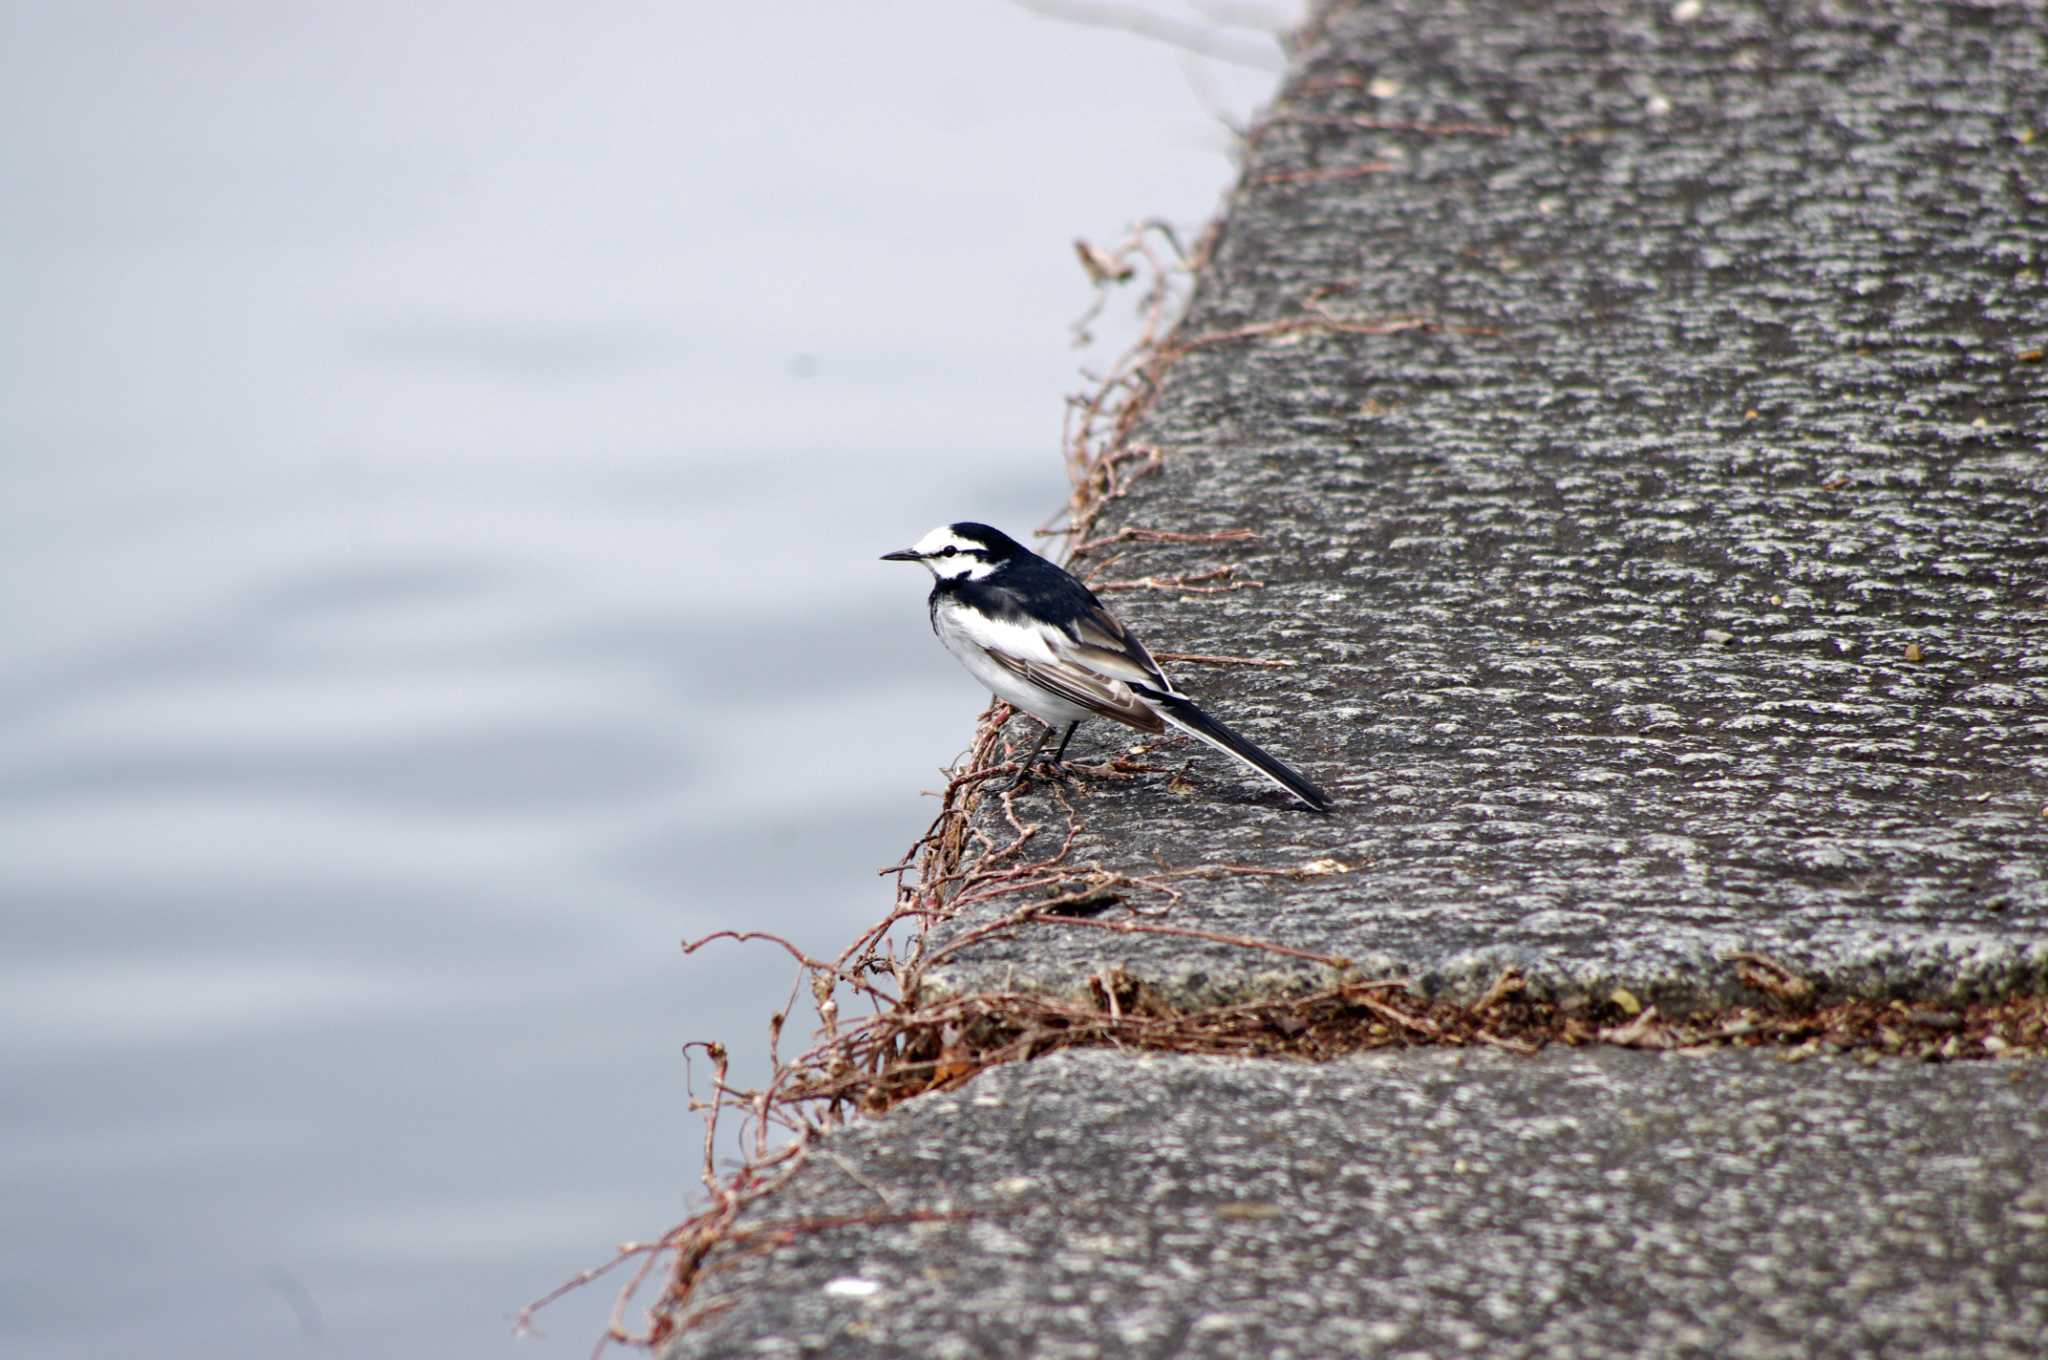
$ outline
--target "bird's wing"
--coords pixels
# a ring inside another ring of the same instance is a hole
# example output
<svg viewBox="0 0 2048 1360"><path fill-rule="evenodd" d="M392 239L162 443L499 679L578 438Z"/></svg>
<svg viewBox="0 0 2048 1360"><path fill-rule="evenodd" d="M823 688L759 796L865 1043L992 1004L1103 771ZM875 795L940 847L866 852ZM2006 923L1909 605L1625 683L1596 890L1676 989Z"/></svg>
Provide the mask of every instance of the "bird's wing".
<svg viewBox="0 0 2048 1360"><path fill-rule="evenodd" d="M1177 692L1142 643L1091 594L1089 600L1090 607L1076 615L1065 630L1053 639L1053 650L1064 660L1070 660L1106 676L1168 693Z"/></svg>
<svg viewBox="0 0 2048 1360"><path fill-rule="evenodd" d="M994 662L1026 681L1096 713L1147 732L1163 731L1162 719L1123 682L1102 674L1089 666L1062 658L1045 661L1025 659L998 648L983 648Z"/></svg>
<svg viewBox="0 0 2048 1360"><path fill-rule="evenodd" d="M1036 630L1037 657L1018 656L1027 648L991 649L989 654L1000 664L1041 687L1114 720L1150 733L1163 730L1163 721L1144 695L1173 694L1174 690L1144 646L1092 594L1074 582L1084 600L1064 626L1040 625Z"/></svg>
<svg viewBox="0 0 2048 1360"><path fill-rule="evenodd" d="M1057 567L1041 561L1006 590L988 590L986 599L976 599L963 588L965 607L948 616L963 640L979 647L994 663L1023 680L1080 707L1147 732L1163 731L1163 722L1146 696L1176 693L1148 652L1085 586Z"/></svg>

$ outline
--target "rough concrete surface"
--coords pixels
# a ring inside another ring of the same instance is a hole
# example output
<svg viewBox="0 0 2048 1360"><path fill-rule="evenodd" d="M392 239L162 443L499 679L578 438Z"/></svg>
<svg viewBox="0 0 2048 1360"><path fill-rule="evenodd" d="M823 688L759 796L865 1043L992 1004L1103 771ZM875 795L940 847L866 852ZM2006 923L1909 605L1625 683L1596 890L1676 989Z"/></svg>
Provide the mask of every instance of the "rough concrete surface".
<svg viewBox="0 0 2048 1360"><path fill-rule="evenodd" d="M2039 6L1500 4L1336 6L1318 17L1276 105L1259 126L1180 340L1325 312L1348 324L1414 316L1491 333L1297 330L1197 345L1172 367L1139 435L1163 456L1096 529L1254 530L1253 543L1121 544L1107 579L1237 567L1263 587L1201 596L1138 591L1107 597L1153 649L1286 658L1293 669L1172 667L1187 691L1333 791L1341 806L1323 821L1197 743L1174 738L1149 758L1192 784L1080 782L1078 862L1131 872L1194 862L1353 865L1336 878L1202 881L1174 919L1355 959L1457 997L1482 988L1510 961L1548 993L1630 988L1667 1006L1745 998L1724 956L1755 949L1864 995L1980 996L2044 985L2048 954L2048 364L2048 11ZM1288 985L1287 970L1238 949L1038 927L976 945L941 978L950 988L1068 990L1109 961L1192 1002ZM1132 733L1095 722L1074 743L1082 761L1126 746ZM1015 905L1007 899L956 920L964 931ZM1021 803L1061 825L1044 795Z"/></svg>
<svg viewBox="0 0 2048 1360"><path fill-rule="evenodd" d="M1418 1051L1316 1065L1076 1051L1009 1068L837 1135L758 1221L950 1208L974 1218L801 1234L775 1254L733 1261L702 1283L697 1302L732 1305L672 1346L670 1356L754 1355L982 1357L1381 1356L2035 1357L2048 1330L2048 1065L2037 1061L1919 1066L1816 1060L1794 1066L1746 1053L1654 1056L1600 1049L1531 1059Z"/></svg>

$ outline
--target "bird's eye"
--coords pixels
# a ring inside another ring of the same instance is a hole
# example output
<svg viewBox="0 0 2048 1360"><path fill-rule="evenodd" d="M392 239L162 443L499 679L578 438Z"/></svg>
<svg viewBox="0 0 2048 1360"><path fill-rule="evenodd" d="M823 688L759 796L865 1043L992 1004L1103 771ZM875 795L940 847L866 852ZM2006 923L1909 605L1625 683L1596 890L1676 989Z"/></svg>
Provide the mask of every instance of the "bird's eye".
<svg viewBox="0 0 2048 1360"><path fill-rule="evenodd" d="M958 550L954 545L948 545L941 551L939 555L945 557L955 556Z"/></svg>

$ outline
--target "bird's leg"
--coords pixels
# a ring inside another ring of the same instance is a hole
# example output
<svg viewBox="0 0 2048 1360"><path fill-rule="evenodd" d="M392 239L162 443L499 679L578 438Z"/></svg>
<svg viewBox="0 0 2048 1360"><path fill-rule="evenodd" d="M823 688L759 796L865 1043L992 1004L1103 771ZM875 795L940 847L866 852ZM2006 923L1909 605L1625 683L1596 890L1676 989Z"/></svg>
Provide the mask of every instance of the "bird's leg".
<svg viewBox="0 0 2048 1360"><path fill-rule="evenodd" d="M1020 764L1017 776L1005 787L1004 792L1012 791L1020 786L1028 775L1040 751L1052 735L1053 728L1047 724L1039 739L1030 752Z"/></svg>
<svg viewBox="0 0 2048 1360"><path fill-rule="evenodd" d="M1043 733L1021 765L1017 775L1004 791L1015 790L1029 774L1039 754L1056 729L1050 724L1045 724ZM1048 764L1047 772L1053 777L1063 781L1068 777L1061 758L1079 725L1079 719L1069 724L1053 756Z"/></svg>

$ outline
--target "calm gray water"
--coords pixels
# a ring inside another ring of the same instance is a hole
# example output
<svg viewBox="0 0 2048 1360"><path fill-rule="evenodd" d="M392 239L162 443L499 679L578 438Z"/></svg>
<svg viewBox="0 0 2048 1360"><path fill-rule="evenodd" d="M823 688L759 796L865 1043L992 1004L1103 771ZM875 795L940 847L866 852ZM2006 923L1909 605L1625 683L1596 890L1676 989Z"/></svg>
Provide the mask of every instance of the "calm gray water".
<svg viewBox="0 0 2048 1360"><path fill-rule="evenodd" d="M1023 531L1061 504L1061 398L1079 385L1066 327L1089 299L1068 243L1155 213L1196 226L1232 173L1219 109L1242 119L1272 74L1007 4L258 4L0 3L0 545L0 1200L0 1355L583 1356L610 1301L604 1287L544 1315L540 1341L510 1339L518 1305L687 1212L698 1165L678 1054L685 1039L726 1037L755 1065L791 974L766 948L681 957L679 939L726 925L771 928L827 952L888 905L876 872L924 827L934 787L984 702L925 631L922 574L873 560L938 522L972 515ZM1276 58L1271 40L1164 2L1149 12Z"/></svg>

